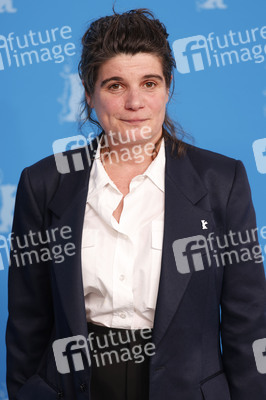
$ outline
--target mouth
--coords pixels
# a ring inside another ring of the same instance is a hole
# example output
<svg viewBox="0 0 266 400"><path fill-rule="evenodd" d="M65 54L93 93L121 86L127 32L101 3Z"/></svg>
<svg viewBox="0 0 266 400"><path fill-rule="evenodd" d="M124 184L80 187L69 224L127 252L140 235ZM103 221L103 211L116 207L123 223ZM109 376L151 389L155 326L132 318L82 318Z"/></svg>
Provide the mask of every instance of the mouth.
<svg viewBox="0 0 266 400"><path fill-rule="evenodd" d="M148 120L146 119L121 119L122 122L125 122L129 124L137 124L142 123Z"/></svg>

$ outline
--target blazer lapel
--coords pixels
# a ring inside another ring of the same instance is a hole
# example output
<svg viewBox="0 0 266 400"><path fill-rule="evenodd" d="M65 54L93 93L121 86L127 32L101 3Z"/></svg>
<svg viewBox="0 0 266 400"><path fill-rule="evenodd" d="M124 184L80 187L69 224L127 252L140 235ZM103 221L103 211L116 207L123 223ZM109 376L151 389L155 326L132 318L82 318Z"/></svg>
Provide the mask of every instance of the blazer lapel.
<svg viewBox="0 0 266 400"><path fill-rule="evenodd" d="M81 247L83 224L88 188L89 179L95 147L97 143L93 142L93 149L88 148L81 148L80 151L84 161L87 150L89 149L90 158L91 162L88 163L88 168L81 171L74 171L70 173L62 175L59 187L48 207L53 212L53 220L51 228L58 227L59 231L65 226L70 227L71 231L67 236L70 237L67 241L62 236L56 244L61 244L62 248L68 243L73 243L76 249L71 252L72 256L65 255L64 263L54 263L54 267L52 273L55 279L57 291L60 299L60 306L57 310L58 313L62 312L66 318L68 325L69 336L81 334L86 337L88 335L84 300L81 261ZM58 315L59 320L62 319L62 315Z"/></svg>
<svg viewBox="0 0 266 400"><path fill-rule="evenodd" d="M197 235L204 233L201 230L201 219L211 221L211 210L208 202L207 191L190 161L187 154L181 158L173 158L171 154L171 145L166 142L165 150L166 154L165 189L165 208L164 231L161 272L155 316L153 335L153 340L157 347L169 326L173 317L177 310L190 280L192 273L182 274L178 272L175 261L172 245L175 240ZM201 207L196 203L201 203Z"/></svg>

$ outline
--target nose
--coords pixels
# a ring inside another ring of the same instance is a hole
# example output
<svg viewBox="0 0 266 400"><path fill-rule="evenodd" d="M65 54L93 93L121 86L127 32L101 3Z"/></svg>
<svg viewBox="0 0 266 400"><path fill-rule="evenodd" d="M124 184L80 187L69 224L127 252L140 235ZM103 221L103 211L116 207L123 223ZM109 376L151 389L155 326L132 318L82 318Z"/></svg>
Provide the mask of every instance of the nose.
<svg viewBox="0 0 266 400"><path fill-rule="evenodd" d="M125 103L125 107L126 109L130 109L135 111L139 109L144 107L144 104L143 95L141 94L139 89L129 89L126 95Z"/></svg>

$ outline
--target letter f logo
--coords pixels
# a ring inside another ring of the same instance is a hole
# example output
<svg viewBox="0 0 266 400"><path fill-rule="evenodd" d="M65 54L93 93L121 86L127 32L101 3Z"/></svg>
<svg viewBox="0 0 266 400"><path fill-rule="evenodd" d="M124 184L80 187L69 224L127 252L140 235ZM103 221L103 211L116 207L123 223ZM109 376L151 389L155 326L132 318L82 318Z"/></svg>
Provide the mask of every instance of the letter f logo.
<svg viewBox="0 0 266 400"><path fill-rule="evenodd" d="M182 74L189 73L193 71L197 71L204 70L206 66L211 66L211 61L207 41L205 37L201 35L197 35L197 36L180 39L174 41L173 46L174 53L175 57L177 70Z"/></svg>
<svg viewBox="0 0 266 400"><path fill-rule="evenodd" d="M179 273L185 274L194 271L204 270L211 265L211 259L206 238L202 235L197 235L197 236L176 240L173 244L173 250L177 269Z"/></svg>
<svg viewBox="0 0 266 400"><path fill-rule="evenodd" d="M8 63L8 66L11 66L11 60L9 51L7 41L5 36L1 35L0 36L0 49L5 49L7 59ZM4 66L3 57L1 53L0 54L0 70L4 70ZM2 45L1 43L2 41Z"/></svg>

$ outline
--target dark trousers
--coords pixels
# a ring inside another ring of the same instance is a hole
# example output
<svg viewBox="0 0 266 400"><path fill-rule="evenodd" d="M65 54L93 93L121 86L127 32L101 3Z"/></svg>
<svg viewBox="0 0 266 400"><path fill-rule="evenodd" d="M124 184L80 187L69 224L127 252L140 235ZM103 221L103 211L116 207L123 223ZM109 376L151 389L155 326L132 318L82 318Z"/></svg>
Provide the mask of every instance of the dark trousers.
<svg viewBox="0 0 266 400"><path fill-rule="evenodd" d="M145 354L145 345L149 342L151 342L151 338L143 337L140 330L133 331L129 330L103 327L88 322L88 327L91 358L91 367L92 371L91 380L91 400L149 400L149 355Z"/></svg>

